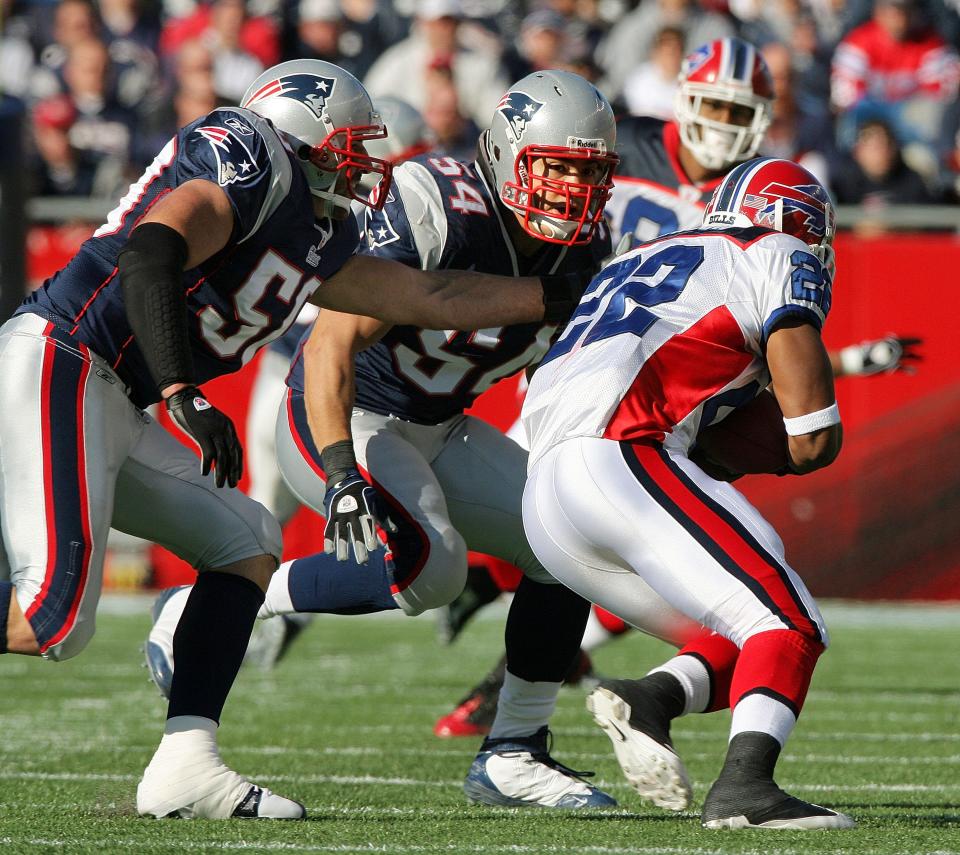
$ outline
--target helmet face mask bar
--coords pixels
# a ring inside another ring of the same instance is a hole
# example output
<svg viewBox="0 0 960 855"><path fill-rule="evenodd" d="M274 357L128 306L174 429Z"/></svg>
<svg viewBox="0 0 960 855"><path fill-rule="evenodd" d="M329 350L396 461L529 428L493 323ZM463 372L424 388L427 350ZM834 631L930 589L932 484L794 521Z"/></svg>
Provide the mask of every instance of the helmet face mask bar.
<svg viewBox="0 0 960 855"><path fill-rule="evenodd" d="M568 246L588 244L592 239L612 189L612 175L619 158L613 152L616 142L615 122L610 104L589 81L567 71L550 70L533 72L510 88L499 102L489 126L481 138L480 153L481 163L489 170L494 192L502 204L514 212L525 233L539 240Z"/></svg>
<svg viewBox="0 0 960 855"><path fill-rule="evenodd" d="M277 131L297 157L312 194L323 203L321 216L346 217L354 200L371 207L382 206L388 194L393 169L387 161L372 157L366 152L364 141L386 138L387 130L362 84L348 72L338 66L319 60L291 60L267 69L248 88L241 101L242 106L271 121ZM360 190L359 177L367 172L379 177L369 198Z"/></svg>
<svg viewBox="0 0 960 855"><path fill-rule="evenodd" d="M606 154L594 149L530 145L522 149L515 158L515 178L513 182L505 182L501 189L501 199L510 208L522 215L521 224L528 233L541 240L568 245L582 245L590 242L597 223L602 219L604 207L612 190L612 176L619 159L615 154ZM596 166L597 181L588 182L549 177L547 161L559 161L569 168ZM543 173L537 170L537 162L543 163Z"/></svg>
<svg viewBox="0 0 960 855"><path fill-rule="evenodd" d="M680 75L675 107L682 142L705 169L722 170L755 156L772 119L773 83L766 64L754 46L738 38L724 38L704 45L684 59ZM705 102L715 102L745 109L750 117L744 124L722 121L702 115Z"/></svg>
<svg viewBox="0 0 960 855"><path fill-rule="evenodd" d="M368 155L363 144L367 141L387 138L387 131L383 124L333 129L320 144L312 146L302 141L294 151L308 173L308 181L311 185L311 192L323 198L323 192L357 201L375 210L380 210L385 202L392 179L392 162ZM313 182L309 182L311 167L317 176ZM375 182L368 177L362 182L366 176L375 177Z"/></svg>

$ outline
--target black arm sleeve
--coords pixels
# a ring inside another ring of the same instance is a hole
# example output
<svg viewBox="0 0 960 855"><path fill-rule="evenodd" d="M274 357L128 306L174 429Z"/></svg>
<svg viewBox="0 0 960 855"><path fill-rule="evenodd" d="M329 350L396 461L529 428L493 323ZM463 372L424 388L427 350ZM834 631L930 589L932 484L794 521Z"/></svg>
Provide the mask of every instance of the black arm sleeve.
<svg viewBox="0 0 960 855"><path fill-rule="evenodd" d="M161 223L147 223L137 227L121 250L117 262L127 317L139 348L159 389L175 383L194 383L194 370L188 332L186 304L182 278L188 255L187 241L175 230Z"/></svg>

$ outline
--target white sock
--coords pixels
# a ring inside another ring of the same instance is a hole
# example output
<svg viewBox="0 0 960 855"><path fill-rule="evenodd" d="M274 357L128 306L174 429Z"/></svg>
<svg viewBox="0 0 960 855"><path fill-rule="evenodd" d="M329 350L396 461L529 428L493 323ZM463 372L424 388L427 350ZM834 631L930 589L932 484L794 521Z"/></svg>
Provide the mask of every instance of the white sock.
<svg viewBox="0 0 960 855"><path fill-rule="evenodd" d="M733 711L730 735L730 739L742 732L760 732L772 735L783 747L796 724L797 720L792 711L783 703L760 693L752 693L741 699Z"/></svg>
<svg viewBox="0 0 960 855"><path fill-rule="evenodd" d="M167 720L162 739L138 787L137 796L138 812L161 817L178 810L185 811L186 816L198 815L227 819L251 786L247 780L224 765L220 757L216 739L217 725L212 719L196 716L177 716Z"/></svg>
<svg viewBox="0 0 960 855"><path fill-rule="evenodd" d="M666 672L676 678L680 683L683 689L685 697L685 705L682 715L705 712L710 702L710 675L703 663L693 655L681 655L672 658L658 668L654 669L648 673Z"/></svg>
<svg viewBox="0 0 960 855"><path fill-rule="evenodd" d="M595 609L591 608L581 644L581 649L589 653L606 643L613 637L612 633L604 627L598 618Z"/></svg>
<svg viewBox="0 0 960 855"><path fill-rule="evenodd" d="M293 562L289 561L281 564L271 578L266 593L264 602L258 612L257 618L261 620L281 614L291 614L296 612L289 593L289 573Z"/></svg>
<svg viewBox="0 0 960 855"><path fill-rule="evenodd" d="M508 670L505 674L504 683L500 691L496 716L489 735L495 738L530 736L547 724L553 713L562 682L529 682L513 675Z"/></svg>

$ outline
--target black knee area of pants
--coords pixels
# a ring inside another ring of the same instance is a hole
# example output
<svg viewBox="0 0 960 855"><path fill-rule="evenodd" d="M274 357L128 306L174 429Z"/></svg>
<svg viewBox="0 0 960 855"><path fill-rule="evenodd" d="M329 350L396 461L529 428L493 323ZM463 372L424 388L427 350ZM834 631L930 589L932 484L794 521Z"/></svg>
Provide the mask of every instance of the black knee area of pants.
<svg viewBox="0 0 960 855"><path fill-rule="evenodd" d="M578 653L590 610L590 603L563 585L540 584L524 577L518 587L509 611L505 635L507 654L507 667L511 674L527 681L562 682Z"/></svg>
<svg viewBox="0 0 960 855"><path fill-rule="evenodd" d="M8 652L7 630L9 610L12 596L14 588L13 584L7 581L0 581L0 655Z"/></svg>
<svg viewBox="0 0 960 855"><path fill-rule="evenodd" d="M175 667L167 718L183 715L201 716L218 722L227 696L242 662L257 613L266 596L255 582L234 574L209 571L200 575L191 592L173 638L173 650Z"/></svg>

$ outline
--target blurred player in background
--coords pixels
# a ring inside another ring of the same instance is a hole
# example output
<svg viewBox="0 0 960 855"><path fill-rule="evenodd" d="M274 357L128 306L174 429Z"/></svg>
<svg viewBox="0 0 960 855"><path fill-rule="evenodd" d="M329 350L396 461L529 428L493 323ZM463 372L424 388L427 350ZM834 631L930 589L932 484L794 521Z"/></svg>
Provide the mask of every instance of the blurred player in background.
<svg viewBox="0 0 960 855"><path fill-rule="evenodd" d="M772 117L773 83L762 56L754 46L738 38L723 38L702 46L684 60L680 75L674 122L640 116L624 117L617 122L617 152L620 157L613 190L605 212L615 246L624 235L630 235L632 245L663 235L699 227L712 194L730 168L756 155ZM920 358L917 349L922 340L891 334L880 340L864 341L829 353L834 376L867 376L900 370L911 371ZM474 735L487 732L494 715L504 664L503 658L434 727L439 736ZM483 568L479 559L460 598L440 614L441 636L452 641L478 609L497 598L501 588ZM630 629L621 618L596 608L588 623L580 666L571 676L578 680L590 667L589 652ZM498 566L494 572L509 580L511 575ZM521 429L511 433L524 444ZM513 572L513 585L520 574Z"/></svg>
<svg viewBox="0 0 960 855"><path fill-rule="evenodd" d="M303 806L251 783L222 764L217 747L217 723L281 549L279 527L265 509L235 489L242 473L242 451L231 421L206 400L198 384L238 369L262 346L283 333L308 298L342 310L364 310L394 322L456 323L449 310L480 326L504 317L515 323L544 317L543 282L410 271L406 266L369 258L352 260L359 238L349 205L368 198L357 191L360 173L377 172L381 180L368 205L383 204L392 167L365 154L363 141L386 133L364 89L351 75L328 63L300 60L265 71L241 108L216 110L179 131L72 261L29 296L0 332L0 521L11 564L11 582L0 582L0 651L64 660L79 654L93 636L108 527L160 542L201 572L167 640L178 659L164 735L137 789L137 811L144 815L220 818L303 818ZM175 424L201 449L201 461L142 410L162 400ZM500 285L511 286L506 303Z"/></svg>
<svg viewBox="0 0 960 855"><path fill-rule="evenodd" d="M549 756L547 723L559 684L577 651L590 605L552 579L533 557L523 533L520 510L526 459L522 448L494 428L462 413L487 387L542 357L565 314L548 323L494 326L461 335L321 312L290 373L288 398L277 425L280 469L298 497L326 516L327 552L283 564L271 585L261 616L306 612L351 614L396 609L415 615L451 601L465 585L467 547L504 557L524 571L509 616L506 634L508 665L498 722L473 771L470 799L488 804L594 808L616 803ZM394 188L382 210L365 218L366 253L428 270L452 267L516 275L539 273L550 276L597 267L611 249L602 214L615 164L615 125L610 105L591 83L570 72L543 71L526 76L504 95L481 139L475 164L426 155L397 167ZM373 492L361 472L373 483L395 526L389 537L389 553L369 553L362 534L372 519ZM363 566L344 568L350 547Z"/></svg>
<svg viewBox="0 0 960 855"><path fill-rule="evenodd" d="M826 629L813 597L786 562L780 537L735 488L708 475L689 454L700 430L772 386L786 425L787 445L780 474L805 474L830 464L839 452L842 434L830 363L819 333L831 306L834 218L828 194L811 173L789 161L760 158L737 166L720 184L706 210L703 229L647 242L603 269L531 381L522 416L530 441L530 465L523 505L524 526L537 557L563 583L642 628L657 598L709 631L687 643L674 658L642 680L602 681L588 699L588 707L611 739L624 774L642 795L675 810L689 806L690 781L668 738L671 718L730 704L733 714L726 760L703 805L701 820L706 828L843 829L856 825L848 816L789 796L774 783L774 767L802 708L816 662L828 644Z"/></svg>

